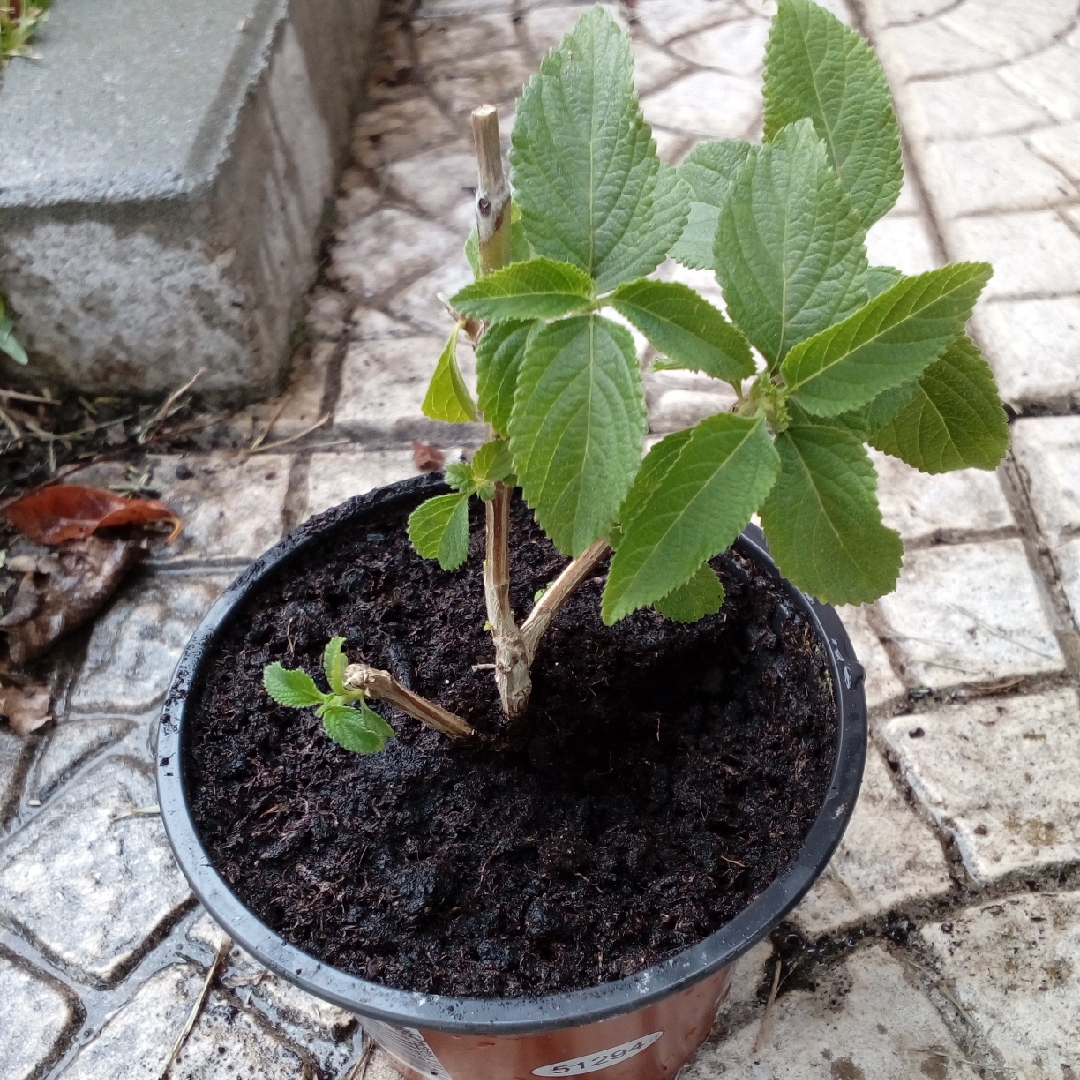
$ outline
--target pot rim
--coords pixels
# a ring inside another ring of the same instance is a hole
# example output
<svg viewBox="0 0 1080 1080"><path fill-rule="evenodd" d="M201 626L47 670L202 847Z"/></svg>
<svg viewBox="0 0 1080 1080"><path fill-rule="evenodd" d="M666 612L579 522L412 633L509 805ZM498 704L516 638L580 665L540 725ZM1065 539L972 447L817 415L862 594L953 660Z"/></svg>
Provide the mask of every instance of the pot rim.
<svg viewBox="0 0 1080 1080"><path fill-rule="evenodd" d="M826 647L839 712L836 757L826 797L796 857L742 912L704 940L639 973L584 989L531 998L462 998L391 989L336 969L291 946L244 907L212 865L191 820L182 768L182 749L188 694L237 606L270 574L332 529L368 512L416 503L418 497L450 491L437 475L402 481L361 495L310 519L248 566L217 600L191 638L177 666L162 712L157 749L157 786L162 819L177 860L199 901L234 940L268 968L309 993L361 1016L391 1024L462 1034L526 1034L592 1023L642 1007L685 988L736 960L773 929L804 895L828 863L852 815L862 778L867 734L863 668L856 662L848 635L833 608L808 597L784 579L790 595L808 615ZM734 546L779 577L760 530L749 524Z"/></svg>

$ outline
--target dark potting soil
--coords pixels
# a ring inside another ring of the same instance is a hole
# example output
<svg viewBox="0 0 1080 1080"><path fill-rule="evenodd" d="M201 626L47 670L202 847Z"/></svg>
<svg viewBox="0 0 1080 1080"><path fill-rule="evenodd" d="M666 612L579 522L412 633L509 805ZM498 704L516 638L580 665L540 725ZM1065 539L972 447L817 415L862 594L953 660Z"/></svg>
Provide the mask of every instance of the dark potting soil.
<svg viewBox="0 0 1080 1080"><path fill-rule="evenodd" d="M674 624L648 609L607 628L598 617L604 567L578 591L545 635L533 669L531 736L514 752L451 742L383 704L377 705L398 733L381 755L354 755L331 743L313 712L275 706L262 687L263 666L275 660L307 670L322 686L321 654L330 636L345 635L347 655L390 670L400 681L494 734L503 728L490 665L493 654L482 598L482 512L476 509L468 563L453 574L416 555L405 537L405 511L386 512L375 525L346 526L271 581L239 612L206 674L184 762L196 826L216 868L248 907L294 946L336 967L391 987L459 996L519 996L577 989L637 972L702 939L740 912L794 856L823 801L836 750L835 705L827 662L807 620L776 581L735 552L713 559L728 594L721 612L692 626ZM512 512L512 602L520 619L565 564L519 502Z"/></svg>

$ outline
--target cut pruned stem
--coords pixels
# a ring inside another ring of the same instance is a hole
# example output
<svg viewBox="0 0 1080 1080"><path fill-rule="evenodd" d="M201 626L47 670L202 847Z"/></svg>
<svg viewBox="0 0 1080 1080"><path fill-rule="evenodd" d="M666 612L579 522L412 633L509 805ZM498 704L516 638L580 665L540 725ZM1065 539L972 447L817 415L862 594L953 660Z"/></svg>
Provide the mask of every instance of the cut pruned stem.
<svg viewBox="0 0 1080 1080"><path fill-rule="evenodd" d="M494 496L486 505L484 582L486 606L495 650L495 677L504 714L511 720L521 717L526 710L531 691L530 658L521 631L515 621L509 597L509 559L508 548L509 510L512 490L503 482L496 482Z"/></svg>
<svg viewBox="0 0 1080 1080"><path fill-rule="evenodd" d="M609 550L609 542L602 538L591 545L569 564L536 604L521 628L529 663L533 662L539 642L555 616L572 594L592 572L596 565Z"/></svg>
<svg viewBox="0 0 1080 1080"><path fill-rule="evenodd" d="M469 737L476 734L471 725L462 718L405 688L389 672L361 663L348 665L345 673L344 684L348 689L363 690L371 698L388 702L427 726L445 735L455 738Z"/></svg>
<svg viewBox="0 0 1080 1080"><path fill-rule="evenodd" d="M502 164L497 108L484 104L473 111L472 116L478 171L478 182L476 194L476 222L481 273L485 275L503 267L511 261L511 195Z"/></svg>

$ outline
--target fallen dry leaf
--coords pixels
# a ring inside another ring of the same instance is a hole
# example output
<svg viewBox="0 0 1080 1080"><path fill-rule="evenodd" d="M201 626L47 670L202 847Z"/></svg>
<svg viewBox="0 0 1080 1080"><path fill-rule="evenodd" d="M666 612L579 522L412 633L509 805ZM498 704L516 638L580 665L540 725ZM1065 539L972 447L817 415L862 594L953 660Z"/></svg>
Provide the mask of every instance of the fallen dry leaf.
<svg viewBox="0 0 1080 1080"><path fill-rule="evenodd" d="M55 558L38 558L23 575L10 611L0 619L0 629L7 631L9 656L14 664L22 665L40 656L60 637L90 621L113 594L145 549L142 542L89 536L84 539L67 541L54 550Z"/></svg>
<svg viewBox="0 0 1080 1080"><path fill-rule="evenodd" d="M438 472L444 468L445 460L444 452L438 447L417 441L412 442L414 462L419 472Z"/></svg>
<svg viewBox="0 0 1080 1080"><path fill-rule="evenodd" d="M26 736L42 726L51 719L50 708L50 691L46 685L31 683L24 687L10 686L0 686L0 714L8 717L12 731L17 735Z"/></svg>
<svg viewBox="0 0 1080 1080"><path fill-rule="evenodd" d="M174 528L167 541L171 543L182 530L181 519L168 507L159 500L128 498L107 490L76 485L54 485L28 493L8 505L2 512L26 536L37 543L57 544L67 540L87 538L99 528L170 520Z"/></svg>

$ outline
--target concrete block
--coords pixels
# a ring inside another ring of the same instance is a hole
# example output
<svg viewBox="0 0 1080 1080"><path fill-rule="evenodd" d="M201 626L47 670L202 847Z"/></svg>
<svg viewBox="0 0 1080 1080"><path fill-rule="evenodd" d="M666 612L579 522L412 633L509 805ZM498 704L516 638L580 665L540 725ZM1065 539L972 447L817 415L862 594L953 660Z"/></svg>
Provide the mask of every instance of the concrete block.
<svg viewBox="0 0 1080 1080"><path fill-rule="evenodd" d="M968 909L942 923L925 927L919 935L932 950L951 988L993 1049L1000 1055L1010 1076L1051 1080L1073 1080L1080 1072L1080 895L1068 894L1016 895Z"/></svg>
<svg viewBox="0 0 1080 1080"><path fill-rule="evenodd" d="M1080 183L1080 122L1069 125L1056 126L1032 133L1029 137L1029 142L1032 148L1045 159L1051 162L1075 183Z"/></svg>
<svg viewBox="0 0 1080 1080"><path fill-rule="evenodd" d="M935 1007L908 981L903 964L878 944L815 974L815 990L795 990L778 998L761 1049L754 1049L761 1021L754 1019L727 1038L711 1037L680 1075L685 1080L825 1080L907 1080L922 1074L938 1080L959 1080L971 1076Z"/></svg>
<svg viewBox="0 0 1080 1080"><path fill-rule="evenodd" d="M1063 402L1080 402L1080 369L1076 360L1080 342L1080 296L1063 296L1055 298L1011 301L978 305L973 316L973 324L979 340L992 367L1002 395L1007 402L1018 404L1052 401Z"/></svg>
<svg viewBox="0 0 1080 1080"><path fill-rule="evenodd" d="M96 1035L82 1046L64 1074L69 1080L140 1080L160 1074L199 994L203 979L197 968L191 963L173 963L154 974L139 986L129 1001L111 1015Z"/></svg>
<svg viewBox="0 0 1080 1080"><path fill-rule="evenodd" d="M1074 33L1072 38L1009 66L1002 71L1003 81L1040 106L1059 123L1080 120L1080 42Z"/></svg>
<svg viewBox="0 0 1080 1080"><path fill-rule="evenodd" d="M944 687L1021 675L1060 672L1065 664L1019 539L979 544L963 544L907 551L896 591L877 601L885 622L884 632L893 640L901 656L901 673L910 686Z"/></svg>
<svg viewBox="0 0 1080 1080"><path fill-rule="evenodd" d="M0 956L0 1000L3 1004L3 1023L0 1027L0 1074L8 1080L27 1080L42 1075L45 1066L60 1053L75 1019L70 998L53 981L7 958L6 954Z"/></svg>
<svg viewBox="0 0 1080 1080"><path fill-rule="evenodd" d="M1036 294L1075 295L1080 277L1080 239L1058 215L1050 210L958 219L947 228L954 259L986 260L994 265L994 275L982 295L987 299L1006 296L1013 298Z"/></svg>
<svg viewBox="0 0 1080 1080"><path fill-rule="evenodd" d="M1076 691L1070 688L1036 695L947 706L933 712L894 718L881 731L913 792L940 826L954 836L969 875L983 886L1011 872L1031 871L1080 860L1080 792L1075 781L1080 772L1080 748L1076 736L1080 721Z"/></svg>
<svg viewBox="0 0 1080 1080"><path fill-rule="evenodd" d="M870 265L892 266L909 275L919 274L938 267L941 261L936 254L935 247L928 225L921 216L889 214L874 224L867 234L867 251Z"/></svg>
<svg viewBox="0 0 1080 1080"><path fill-rule="evenodd" d="M418 475L411 449L405 450L367 451L348 451L340 453L317 453L312 455L309 471L306 516L311 516L337 505L352 497L389 484ZM452 453L447 451L447 460L454 460Z"/></svg>
<svg viewBox="0 0 1080 1080"><path fill-rule="evenodd" d="M865 685L867 708L872 709L887 702L904 696L905 688L894 672L886 650L872 624L871 608L864 606L840 606L837 610L851 641L857 659L866 672Z"/></svg>
<svg viewBox="0 0 1080 1080"><path fill-rule="evenodd" d="M156 793L149 771L123 758L110 758L100 764L20 830L5 847L0 872L0 914L73 974L95 985L111 985L121 977L157 931L175 917L191 895L173 859L161 822L155 817L131 815L131 811L155 805Z"/></svg>
<svg viewBox="0 0 1080 1080"><path fill-rule="evenodd" d="M746 8L735 0L640 0L635 6L637 18L651 39L661 43L665 43L692 32L696 32L734 18L745 18Z"/></svg>
<svg viewBox="0 0 1080 1080"><path fill-rule="evenodd" d="M19 780L23 767L24 755L30 753L31 747L26 740L13 734L5 727L0 730L0 826L6 819L8 807L17 799L20 787Z"/></svg>
<svg viewBox="0 0 1080 1080"><path fill-rule="evenodd" d="M1072 611L1074 623L1080 630L1080 538L1073 538L1055 550L1055 555L1061 570L1062 584Z"/></svg>
<svg viewBox="0 0 1080 1080"><path fill-rule="evenodd" d="M49 797L59 785L68 779L82 766L103 750L118 742L131 732L134 726L131 721L117 718L102 720L85 720L60 723L48 737L48 741L35 766L28 787L29 797L43 801Z"/></svg>
<svg viewBox="0 0 1080 1080"><path fill-rule="evenodd" d="M992 52L978 43L965 40L939 20L926 19L907 25L889 28L881 34L879 47L890 51L902 58L906 74L910 77L919 78L949 75L994 63L996 58Z"/></svg>
<svg viewBox="0 0 1080 1080"><path fill-rule="evenodd" d="M751 76L761 72L770 22L766 17L735 20L674 41L670 48L675 54L703 67L711 68L737 76Z"/></svg>
<svg viewBox="0 0 1080 1080"><path fill-rule="evenodd" d="M897 792L879 753L870 747L862 787L852 820L826 871L788 918L805 934L811 936L837 931L853 924L866 922L889 912L949 893L952 884L938 840L928 826L919 820Z"/></svg>
<svg viewBox="0 0 1080 1080"><path fill-rule="evenodd" d="M9 300L39 376L60 380L90 392L151 394L174 388L205 365L201 391L233 400L267 394L282 381L289 339L315 272L317 234L359 98L377 0L334 0L314 7L291 0L198 0L194 4L138 4L131 0L73 0L57 10L37 41L42 60L8 67L0 96L0 289Z"/></svg>
<svg viewBox="0 0 1080 1080"><path fill-rule="evenodd" d="M733 76L713 71L695 71L672 84L645 97L642 102L645 119L664 128L703 138L748 138L759 121L761 109L760 79Z"/></svg>
<svg viewBox="0 0 1080 1080"><path fill-rule="evenodd" d="M878 476L878 496L884 523L899 532L906 543L949 539L963 534L995 533L1016 527L996 472L971 469L933 475L919 472L902 461L871 449L870 453Z"/></svg>
<svg viewBox="0 0 1080 1080"><path fill-rule="evenodd" d="M231 581L230 575L190 576L163 574L146 581L132 581L94 625L83 668L72 694L69 708L76 713L108 713L134 715L154 707L165 695L175 667L191 634L219 594Z"/></svg>
<svg viewBox="0 0 1080 1080"><path fill-rule="evenodd" d="M932 144L926 148L923 167L925 180L943 216L950 217L998 211L1039 210L1077 196L1076 187L1063 172L1030 149L1022 137L1010 135L973 141L950 141Z"/></svg>
<svg viewBox="0 0 1080 1080"><path fill-rule="evenodd" d="M1065 532L1080 531L1080 417L1065 416L1021 420L1014 424L1012 435L1013 450L1027 483L1033 509L1040 529L1049 541L1056 543Z"/></svg>
<svg viewBox="0 0 1080 1080"><path fill-rule="evenodd" d="M929 132L934 140L983 137L1025 131L1036 125L1045 125L1049 119L1047 114L1004 83L996 71L978 71L974 73L946 78L914 82L908 85L907 93L912 103L919 111L919 127ZM905 66L912 61L911 53L899 54Z"/></svg>

